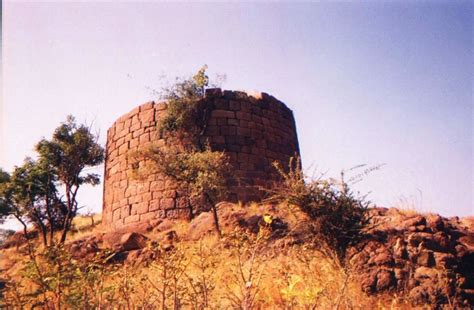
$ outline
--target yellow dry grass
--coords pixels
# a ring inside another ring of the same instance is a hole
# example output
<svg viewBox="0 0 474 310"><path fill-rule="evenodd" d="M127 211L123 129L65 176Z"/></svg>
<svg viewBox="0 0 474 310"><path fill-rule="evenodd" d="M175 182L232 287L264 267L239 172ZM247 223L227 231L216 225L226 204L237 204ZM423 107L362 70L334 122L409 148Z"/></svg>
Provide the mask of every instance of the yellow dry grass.
<svg viewBox="0 0 474 310"><path fill-rule="evenodd" d="M424 213L423 211L421 199L414 196L407 197L401 196L397 201L391 205L391 207L399 211L400 214L407 216L413 216Z"/></svg>
<svg viewBox="0 0 474 310"><path fill-rule="evenodd" d="M207 309L235 309L244 306L246 293L255 294L250 309L413 309L401 296L387 294L373 298L363 292L355 274L341 266L337 261L320 251L296 247L282 251L268 249L258 253L252 262L250 257L242 257L240 262L235 248L225 248L215 237L209 236L197 242L183 242L178 246L183 250L185 270L179 281L189 291L189 279L198 279L205 274L207 282L215 286L209 294L209 303ZM152 265L147 267L124 266L110 281L116 287L133 287L128 296L128 303L140 307L160 307L160 286L164 279L159 266ZM211 270L203 271L198 268L197 262L204 257L199 255L198 247L205 247L204 259L215 262ZM252 281L247 281L251 272L254 272ZM173 307L173 301L168 301L168 307Z"/></svg>
<svg viewBox="0 0 474 310"><path fill-rule="evenodd" d="M182 240L176 244L176 251L168 252L160 252L161 257L148 265L117 265L114 270L103 279L102 287L110 287L106 293L113 306L119 308L163 308L163 285L167 285L167 291L176 293L166 296L165 307L175 307L178 299L181 307L193 309L193 303L203 305L205 298L207 307L196 307L202 309L225 309L250 307L247 309L412 309L401 296L388 294L371 297L362 292L356 273L343 266L326 250L311 248L304 245L281 246L267 239L263 228L258 236L240 231L234 234L228 233L222 240L211 234L198 241ZM9 275L21 282L26 291L31 291L32 286L27 279L21 277L20 269L28 257L20 250L13 248L1 251L0 268L8 271ZM72 240L103 230L98 223L101 215L95 215L93 226L91 217L78 217L74 223L76 232L70 235ZM190 225L185 221L178 221L172 228L180 235L184 235ZM263 214L268 207L253 204L248 207L248 214ZM209 287L204 299L202 291L196 290L204 281ZM152 239L159 238L161 233L151 232L147 235ZM99 290L91 292L90 299L98 298ZM166 278L173 274L177 275L174 282ZM284 207L277 212L289 212ZM167 276L162 272L167 268ZM102 295L100 300L107 300ZM291 215L287 217L291 222Z"/></svg>

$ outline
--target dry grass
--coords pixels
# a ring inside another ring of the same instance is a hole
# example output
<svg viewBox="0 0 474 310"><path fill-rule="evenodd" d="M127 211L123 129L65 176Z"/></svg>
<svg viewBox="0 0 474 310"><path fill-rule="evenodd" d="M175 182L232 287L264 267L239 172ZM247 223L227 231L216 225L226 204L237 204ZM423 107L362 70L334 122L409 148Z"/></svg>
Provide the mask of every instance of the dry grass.
<svg viewBox="0 0 474 310"><path fill-rule="evenodd" d="M28 258L26 254L26 244L19 246L0 250L0 270L3 276L15 278L21 278L20 272ZM94 234L103 229L101 225L101 213L90 215L81 215L76 217L73 222L73 229L70 233L68 241L76 240L88 235ZM44 250L44 246L40 240L36 239L31 241L32 245L36 250L40 251ZM56 233L56 239L59 239L59 233Z"/></svg>
<svg viewBox="0 0 474 310"><path fill-rule="evenodd" d="M251 309L412 309L402 298L388 294L376 298L367 296L360 288L360 284L352 273L341 266L333 259L319 251L298 247L279 252L274 249L267 249L258 253L258 258L254 263L254 282L243 283L241 278L241 268L248 278L251 257L247 257L239 261L235 248L226 248L212 235L198 242L183 242L179 246L184 256L183 266L185 270L179 281L179 299L189 306L192 301L190 279L198 279L206 274L208 283L212 283L214 287L209 293L208 309L223 309L240 308L244 308L245 289L249 287L254 290L255 296ZM108 280L108 284L117 288L123 293L126 286L129 290L123 295L127 300L120 300L125 308L127 303L139 307L159 307L161 302L159 289L150 284L158 285L164 281L161 271L152 265L148 267L123 266L115 275ZM212 261L212 269L204 271L198 268L197 262L201 259ZM199 255L198 247L204 247L205 253ZM167 303L168 307L174 307L172 300Z"/></svg>
<svg viewBox="0 0 474 310"><path fill-rule="evenodd" d="M376 298L367 296L362 290L355 274L342 266L326 251L316 249L305 245L283 246L267 239L265 227L261 227L261 232L257 235L240 231L236 233L227 233L222 240L213 235L207 236L198 241L181 240L177 243L174 251L163 251L158 248L150 248L158 254L158 258L149 265L115 265L101 280L101 289L91 290L88 302L124 309L143 308L152 309L166 307L170 308L177 307L200 309L229 309L233 308L250 309L410 309L409 305L400 297L387 294ZM32 290L32 286L29 280L20 276L20 270L27 257L21 250L12 248L1 252L0 267L22 284L24 292ZM102 230L100 225L92 225L92 220L88 217L78 217L75 222L76 233L71 235L71 240ZM247 208L249 215L261 215L268 211L270 207L254 204ZM184 235L190 226L186 221L179 221L172 227L179 235ZM277 212L291 221L298 222L285 208L280 208ZM153 239L159 238L161 233L151 232L148 236ZM94 220L96 224L101 215L96 215ZM234 206L237 210L243 206ZM163 295L164 285L167 289Z"/></svg>
<svg viewBox="0 0 474 310"><path fill-rule="evenodd" d="M423 214L422 201L422 196L417 197L412 195L412 196L407 197L403 196L398 198L396 202L391 205L391 207L398 210L400 214L408 216L414 216L419 214Z"/></svg>
<svg viewBox="0 0 474 310"><path fill-rule="evenodd" d="M102 213L95 213L97 214L85 215L81 215L74 218L73 223L72 229L68 238L69 241L76 240L80 239L88 235L95 234L99 232L103 232L107 229L101 225L102 219Z"/></svg>

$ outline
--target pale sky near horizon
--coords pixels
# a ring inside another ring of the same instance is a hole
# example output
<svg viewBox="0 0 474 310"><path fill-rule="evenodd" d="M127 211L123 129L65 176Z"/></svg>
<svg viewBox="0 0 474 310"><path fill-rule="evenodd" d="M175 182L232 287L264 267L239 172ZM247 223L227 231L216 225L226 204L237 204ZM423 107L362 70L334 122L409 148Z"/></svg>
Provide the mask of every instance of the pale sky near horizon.
<svg viewBox="0 0 474 310"><path fill-rule="evenodd" d="M474 215L473 196L473 3L466 1L299 3L249 3L89 2L27 2L3 1L2 42L2 98L0 166L8 171L32 154L33 145L43 137L50 137L54 129L71 113L81 122L92 122L100 134L100 143L105 144L105 132L117 118L141 103L156 99L148 87L159 88L165 75L170 82L177 76L189 76L204 64L208 65L211 78L219 73L228 76L222 87L227 89L264 91L282 100L294 111L304 166L311 171L315 168L337 178L340 171L361 164L386 164L383 168L368 175L355 188L381 206L398 206L450 216ZM95 211L101 211L102 191L100 187L80 189L80 203Z"/></svg>

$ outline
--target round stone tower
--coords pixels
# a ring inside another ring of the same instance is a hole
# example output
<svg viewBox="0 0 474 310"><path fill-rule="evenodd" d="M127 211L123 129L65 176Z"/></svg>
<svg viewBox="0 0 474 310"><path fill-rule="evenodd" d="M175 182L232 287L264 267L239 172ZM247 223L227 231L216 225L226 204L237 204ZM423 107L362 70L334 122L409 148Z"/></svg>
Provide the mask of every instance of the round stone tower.
<svg viewBox="0 0 474 310"><path fill-rule="evenodd" d="M252 94L236 91L221 91L221 89L208 89L204 99L212 111L204 135L210 143L211 150L226 151L232 166L232 175L227 181L229 192L228 200L245 202L262 200L265 193L260 189L270 187L279 176L271 162L278 161L284 166L288 165L290 157L300 155L294 117L292 112L284 103L265 93ZM140 179L134 178L132 165L128 161L128 155L132 152L152 145L164 145L164 141L160 139L158 126L166 111L167 107L165 103L150 102L137 107L117 120L107 132L107 139L104 180L103 223L111 227L118 227L129 224L148 221L159 218L181 218L190 216L190 210L181 200L172 182L164 177L153 173Z"/></svg>

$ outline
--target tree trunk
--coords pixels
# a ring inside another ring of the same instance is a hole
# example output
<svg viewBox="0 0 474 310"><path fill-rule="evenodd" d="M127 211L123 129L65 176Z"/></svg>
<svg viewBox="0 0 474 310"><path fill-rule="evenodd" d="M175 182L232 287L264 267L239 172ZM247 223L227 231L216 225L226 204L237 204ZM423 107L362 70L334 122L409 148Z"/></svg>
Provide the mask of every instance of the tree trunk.
<svg viewBox="0 0 474 310"><path fill-rule="evenodd" d="M50 229L49 240L49 244L52 245L54 244L54 230L52 224L50 224Z"/></svg>
<svg viewBox="0 0 474 310"><path fill-rule="evenodd" d="M47 231L45 226L43 225L41 225L41 229L43 241L44 246L46 247L48 246Z"/></svg>
<svg viewBox="0 0 474 310"><path fill-rule="evenodd" d="M65 188L66 194L66 202L67 212L65 217L61 236L60 241L61 244L64 244L66 239L67 233L69 229L69 221L72 215L72 209L71 192L71 188L69 184L66 184L66 190Z"/></svg>
<svg viewBox="0 0 474 310"><path fill-rule="evenodd" d="M27 241L29 239L28 234L27 227L26 223L19 217L20 216L14 215L17 220L22 224L23 228L24 237Z"/></svg>
<svg viewBox="0 0 474 310"><path fill-rule="evenodd" d="M70 221L68 217L69 217L69 212L68 210L68 214L65 220L65 224L63 226L62 235L61 233L60 243L63 244L65 243L68 231L70 230Z"/></svg>
<svg viewBox="0 0 474 310"><path fill-rule="evenodd" d="M222 235L220 228L219 221L218 217L217 208L213 201L206 192L205 194L205 197L207 201L211 204L211 208L213 213L214 222L215 230L219 237L223 236Z"/></svg>
<svg viewBox="0 0 474 310"><path fill-rule="evenodd" d="M48 182L46 192L46 208L49 225L49 244L53 246L54 236L54 226L55 224L52 216L51 209L52 208L51 203L50 191L51 179L49 171L48 172Z"/></svg>
<svg viewBox="0 0 474 310"><path fill-rule="evenodd" d="M213 213L215 228L217 233L220 238L222 235L220 228L218 216L217 209L215 205L212 205L212 209Z"/></svg>

